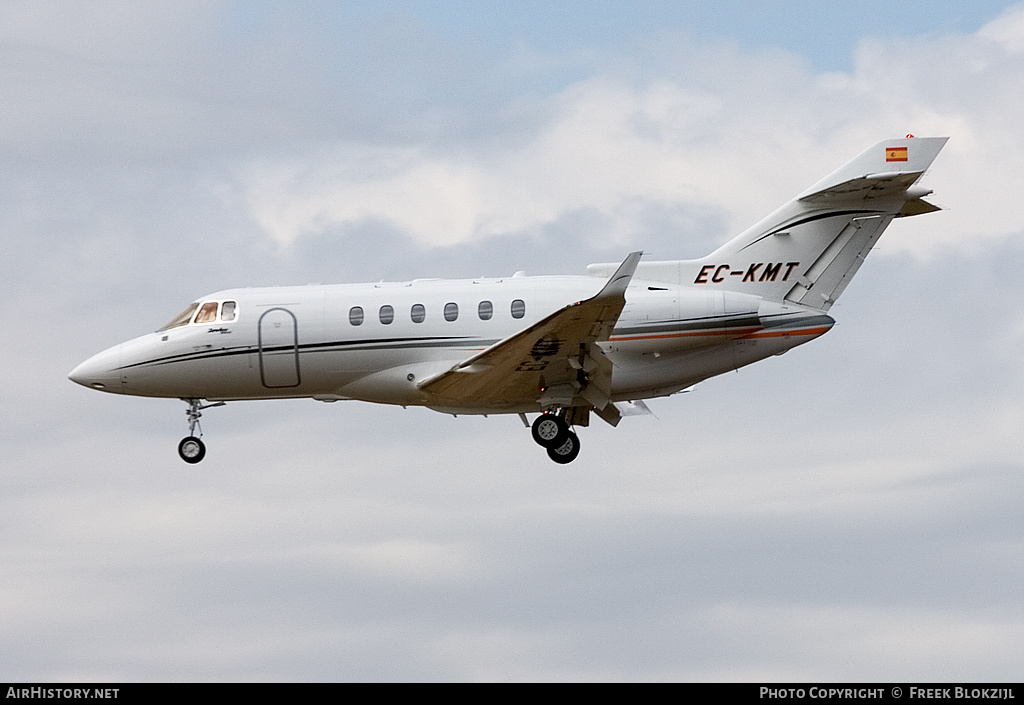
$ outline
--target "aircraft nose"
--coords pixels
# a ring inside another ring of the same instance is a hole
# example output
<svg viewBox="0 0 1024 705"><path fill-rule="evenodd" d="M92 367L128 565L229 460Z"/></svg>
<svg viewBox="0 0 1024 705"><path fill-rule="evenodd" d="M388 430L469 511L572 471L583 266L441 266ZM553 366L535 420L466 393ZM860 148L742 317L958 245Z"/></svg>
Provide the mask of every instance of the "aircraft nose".
<svg viewBox="0 0 1024 705"><path fill-rule="evenodd" d="M115 392L120 391L121 383L120 361L121 345L117 345L95 355L80 364L71 371L68 376L70 380L83 386L102 391Z"/></svg>

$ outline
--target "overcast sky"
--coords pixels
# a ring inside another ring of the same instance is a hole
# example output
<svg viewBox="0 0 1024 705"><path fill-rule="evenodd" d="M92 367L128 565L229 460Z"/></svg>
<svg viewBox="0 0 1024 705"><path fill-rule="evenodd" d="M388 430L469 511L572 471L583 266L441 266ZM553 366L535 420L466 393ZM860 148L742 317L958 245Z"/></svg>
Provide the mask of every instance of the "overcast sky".
<svg viewBox="0 0 1024 705"><path fill-rule="evenodd" d="M3 384L0 418L0 679L9 681L264 680L1019 680L1024 666L1024 318L1024 210L1024 5L996 2L815 3L577 2L59 2L6 0L0 4L0 254ZM581 457L568 467L551 463L515 417L453 418L424 410L298 401L235 403L203 415L207 459L195 467L180 462L174 447L187 430L182 402L101 395L68 382L67 371L97 351L155 328L203 293L236 286L531 273L582 273L589 262L619 260L635 248L664 259L702 256L876 141L909 133L952 138L924 182L944 212L894 223L832 313L839 322L828 335L804 347L649 405L656 415L583 429Z"/></svg>

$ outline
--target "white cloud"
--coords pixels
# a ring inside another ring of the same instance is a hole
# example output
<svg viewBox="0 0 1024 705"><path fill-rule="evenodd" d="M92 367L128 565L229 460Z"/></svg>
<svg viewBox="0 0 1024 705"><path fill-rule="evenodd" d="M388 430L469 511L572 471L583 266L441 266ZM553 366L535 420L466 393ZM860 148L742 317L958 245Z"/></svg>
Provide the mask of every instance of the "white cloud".
<svg viewBox="0 0 1024 705"><path fill-rule="evenodd" d="M612 79L593 79L574 85L551 99L551 117L525 145L480 147L448 153L434 149L339 147L319 156L253 166L241 175L255 220L278 241L288 245L304 234L366 220L386 221L427 245L450 245L501 234L538 229L571 212L590 208L617 222L614 238L627 243L638 229L634 219L641 203L709 204L735 211L743 201L758 200L757 188L771 187L773 180L761 180L750 159L764 160L766 149L749 138L727 140L730 146L706 143L706 121L720 122L722 109L716 96L701 95L663 80L639 90Z"/></svg>
<svg viewBox="0 0 1024 705"><path fill-rule="evenodd" d="M877 140L907 132L953 138L926 180L950 213L901 223L886 240L887 247L924 255L949 246L972 249L984 241L1019 232L1020 220L1008 205L1024 186L1024 175L1018 167L1024 157L1024 135L1014 117L1024 111L1024 64L1018 44L1024 9L1018 7L973 34L862 44L853 73L812 75L805 66L778 52L746 54L717 47L692 46L673 73L639 83L612 74L582 80L543 101L542 118L528 141L503 142L500 135L487 142L411 147L338 144L316 155L306 154L253 163L238 173L256 222L277 241L289 245L302 236L367 221L386 222L426 245L452 245L508 233L536 231L570 212L588 208L604 215L614 226L605 236L626 244L637 235L638 204L702 205L723 211L734 233Z"/></svg>

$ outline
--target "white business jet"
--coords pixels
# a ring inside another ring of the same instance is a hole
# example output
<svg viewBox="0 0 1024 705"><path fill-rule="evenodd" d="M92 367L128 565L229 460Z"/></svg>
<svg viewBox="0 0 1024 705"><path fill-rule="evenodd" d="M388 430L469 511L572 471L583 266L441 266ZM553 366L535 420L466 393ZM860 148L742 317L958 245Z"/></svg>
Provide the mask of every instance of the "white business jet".
<svg viewBox="0 0 1024 705"><path fill-rule="evenodd" d="M589 265L589 275L430 280L395 283L232 289L201 297L158 331L115 346L88 359L69 373L70 380L99 391L141 396L179 398L188 404L189 435L178 444L182 460L197 464L206 454L199 422L202 410L231 401L304 397L322 401L355 400L427 408L450 414L518 414L555 463L569 463L579 455L580 442L574 428L588 426L592 414L615 427L622 415L646 412L643 400L681 392L706 379L786 351L828 332L835 321L827 313L892 219L939 210L922 199L932 191L916 185L947 139L906 137L878 143L702 260L640 262L641 252L633 252L620 263Z"/></svg>

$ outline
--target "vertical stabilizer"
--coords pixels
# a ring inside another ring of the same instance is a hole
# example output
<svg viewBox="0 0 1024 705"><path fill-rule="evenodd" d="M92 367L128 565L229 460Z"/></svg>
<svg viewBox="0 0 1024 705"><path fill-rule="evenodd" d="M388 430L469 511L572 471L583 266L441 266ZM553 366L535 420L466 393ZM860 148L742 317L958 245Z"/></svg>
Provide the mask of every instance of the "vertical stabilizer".
<svg viewBox="0 0 1024 705"><path fill-rule="evenodd" d="M786 300L826 311L843 291L885 229L895 217L908 214L908 205L929 193L915 185L946 142L946 138L903 138L880 142L811 187L768 217L707 257L680 271L691 283L754 294L773 300Z"/></svg>
<svg viewBox="0 0 1024 705"><path fill-rule="evenodd" d="M708 256L699 260L641 263L636 271L636 277L756 295L768 300L792 302L826 311L843 291L884 230L894 218L916 215L939 210L922 199L931 192L916 184L944 146L948 138L905 138L880 141ZM591 272L604 275L606 265L591 265Z"/></svg>

